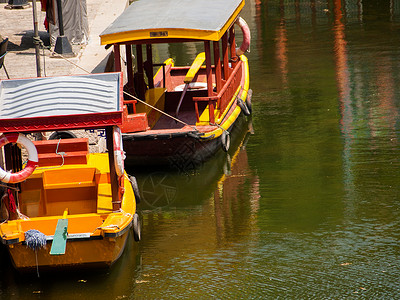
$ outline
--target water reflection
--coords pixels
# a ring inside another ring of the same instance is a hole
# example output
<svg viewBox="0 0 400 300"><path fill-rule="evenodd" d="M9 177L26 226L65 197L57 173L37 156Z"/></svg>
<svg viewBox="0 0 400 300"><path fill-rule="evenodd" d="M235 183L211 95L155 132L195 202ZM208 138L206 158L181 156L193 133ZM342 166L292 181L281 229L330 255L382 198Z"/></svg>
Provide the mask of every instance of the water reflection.
<svg viewBox="0 0 400 300"><path fill-rule="evenodd" d="M280 17L279 26L277 27L276 40L277 38L276 53L277 61L278 61L282 79L282 84L284 88L287 87L288 62L287 53L287 36L285 20L285 15L284 17L285 10L285 6L283 5L283 1L281 1L280 10Z"/></svg>
<svg viewBox="0 0 400 300"><path fill-rule="evenodd" d="M358 2L356 6L342 6L342 1L335 1L334 15L335 19L334 33L335 39L335 47L336 71L339 95L341 118L341 128L344 141L343 157L344 181L349 206L347 213L354 217L354 200L359 200L367 196L362 192L356 193L362 185L364 191L369 190L373 187L374 192L386 193L391 190L396 181L399 164L397 155L393 155L397 150L399 145L398 140L399 131L398 124L399 117L397 96L399 91L395 85L398 72L392 63L398 59L399 51L391 42L381 40L377 37L379 42L374 50L366 46L362 52L356 50L364 46L364 40L354 40L354 36L346 37L346 24L352 21L360 23L369 30L358 32L366 38L376 37L378 31L386 29L387 26L379 27L372 27L377 21L382 22L382 18L378 20L371 17L376 15L388 17L391 21L399 15L399 11L395 11L392 6L377 6L370 2ZM375 55L374 59L370 59Z"/></svg>
<svg viewBox="0 0 400 300"><path fill-rule="evenodd" d="M174 201L157 208L149 206L143 210L144 225L143 240L141 244L141 268L133 294L137 297L145 296L152 298L162 294L168 297L175 297L177 292L182 297L213 297L218 283L214 275L229 274L230 264L230 259L236 260L232 251L231 258L225 257L230 245L237 242L238 238L247 240L258 232L257 217L260 204L259 178L249 167L247 158L246 145L252 131L251 123L241 118L238 125L232 133L233 142L229 154L219 152L219 156L206 163L189 176L185 174L178 175L173 173L153 174L153 181L171 182L166 176L172 176L176 192ZM138 177L139 185L147 180L145 175ZM195 288L189 288L195 279ZM147 202L152 202L147 193ZM174 291L171 295L171 286Z"/></svg>
<svg viewBox="0 0 400 300"><path fill-rule="evenodd" d="M344 180L344 185L345 189L349 194L347 199L353 199L352 191L355 190L351 183L353 180L353 176L350 170L350 152L352 141L351 135L352 129L352 113L350 79L346 46L345 30L345 26L342 21L343 17L342 10L341 1L335 1L334 6L334 16L335 20L333 29L334 33L334 48L336 68L336 75L338 87L341 116L341 128L344 141L343 158ZM354 206L350 200L347 204L346 215L354 215Z"/></svg>
<svg viewBox="0 0 400 300"><path fill-rule="evenodd" d="M257 231L257 216L260 205L259 177L249 168L246 147L247 141L252 128L250 128L250 132L247 132L245 137L232 157L229 164L230 170L223 175L218 182L212 198L214 209L216 228L216 233L217 241L225 241L231 239L228 237L247 236L251 233Z"/></svg>
<svg viewBox="0 0 400 300"><path fill-rule="evenodd" d="M277 281L263 291L275 296L320 297L313 290L324 291L332 297L351 297L358 294L362 297L387 297L398 292L394 281L383 275L389 269L395 278L399 275L394 265L400 249L394 243L400 233L396 228L399 223L399 162L399 89L395 84L399 76L399 34L399 1L388 1L381 5L374 1L270 1L256 1L255 22L260 40L257 44L258 52L263 58L263 64L256 63L251 70L260 77L252 76L257 103L254 124L257 129L251 144L258 150L249 152L249 165L259 174L261 197L259 213L260 243L265 247L260 252L267 256L267 248L272 249L276 256L276 262L262 260L268 266L263 272L275 272ZM286 86L282 84L283 73L286 77ZM392 292L384 291L378 282ZM296 289L297 284L301 284L304 290Z"/></svg>

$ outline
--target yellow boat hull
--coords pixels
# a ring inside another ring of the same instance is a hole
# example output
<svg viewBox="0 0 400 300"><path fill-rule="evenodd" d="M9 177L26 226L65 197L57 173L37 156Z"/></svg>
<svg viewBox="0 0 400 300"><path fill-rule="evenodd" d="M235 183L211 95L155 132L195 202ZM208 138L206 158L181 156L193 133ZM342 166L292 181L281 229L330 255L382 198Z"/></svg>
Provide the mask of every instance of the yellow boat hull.
<svg viewBox="0 0 400 300"><path fill-rule="evenodd" d="M26 270L40 268L61 268L95 266L110 266L120 257L123 251L132 226L136 210L136 202L133 189L127 175L124 176L124 193L121 203L121 209L113 212L113 205L107 154L88 154L86 164L65 165L57 168L47 167L39 167L25 182L21 183L20 204L21 213L29 218L16 218L8 220L0 225L0 238L2 243L7 245L14 266L19 270ZM70 212L64 217L68 220L67 235L64 254L55 255L50 253L58 221L64 218L62 211ZM25 233L30 230L38 230L46 239L46 247L35 250L28 247Z"/></svg>
<svg viewBox="0 0 400 300"><path fill-rule="evenodd" d="M109 267L120 257L123 252L129 233L127 230L124 234L115 238L106 238L77 241L68 241L65 255L50 255L51 244L47 244L46 247L37 250L37 259L35 252L22 243L8 246L14 267L21 271L29 271L38 266L40 270L56 268L93 267Z"/></svg>

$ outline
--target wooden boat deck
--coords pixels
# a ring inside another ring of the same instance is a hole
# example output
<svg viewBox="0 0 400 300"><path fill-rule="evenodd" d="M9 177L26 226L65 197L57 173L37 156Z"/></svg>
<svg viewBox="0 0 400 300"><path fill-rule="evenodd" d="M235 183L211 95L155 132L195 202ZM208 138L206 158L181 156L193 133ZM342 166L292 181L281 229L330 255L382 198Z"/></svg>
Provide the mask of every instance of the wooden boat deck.
<svg viewBox="0 0 400 300"><path fill-rule="evenodd" d="M108 213L112 212L112 203L111 188L109 183L101 183L105 180L96 168L82 168L77 166L61 170L43 170L43 172L33 175L21 184L22 190L20 198L21 202L21 212L31 218L35 217L54 216L62 215L65 209L68 209L69 213L73 215L93 213Z"/></svg>
<svg viewBox="0 0 400 300"><path fill-rule="evenodd" d="M170 129L179 129L184 127L185 125L176 121L169 117L165 115L162 115L159 119L155 126L154 125L153 130ZM186 123L187 124L195 126L196 124L196 116L194 111L183 111L179 113L178 119ZM174 112L166 112L172 116L176 117Z"/></svg>

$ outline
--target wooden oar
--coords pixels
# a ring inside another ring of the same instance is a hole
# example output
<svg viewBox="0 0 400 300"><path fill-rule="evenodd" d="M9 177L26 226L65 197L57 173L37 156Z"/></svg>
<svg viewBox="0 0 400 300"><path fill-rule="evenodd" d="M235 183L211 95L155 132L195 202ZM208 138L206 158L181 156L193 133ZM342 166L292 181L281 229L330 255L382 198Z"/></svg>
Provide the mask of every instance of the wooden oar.
<svg viewBox="0 0 400 300"><path fill-rule="evenodd" d="M201 67L203 64L205 60L205 52L200 52L196 57L186 75L184 81L185 85L178 104L176 111L176 117L178 117L179 110L182 103L184 97L189 86L189 85L194 78L198 71Z"/></svg>
<svg viewBox="0 0 400 300"><path fill-rule="evenodd" d="M61 255L65 254L66 244L68 232L67 230L68 228L68 218L67 220L68 209L66 209L63 214L63 215L62 219L59 219L57 223L56 229L54 234L50 253L52 255Z"/></svg>

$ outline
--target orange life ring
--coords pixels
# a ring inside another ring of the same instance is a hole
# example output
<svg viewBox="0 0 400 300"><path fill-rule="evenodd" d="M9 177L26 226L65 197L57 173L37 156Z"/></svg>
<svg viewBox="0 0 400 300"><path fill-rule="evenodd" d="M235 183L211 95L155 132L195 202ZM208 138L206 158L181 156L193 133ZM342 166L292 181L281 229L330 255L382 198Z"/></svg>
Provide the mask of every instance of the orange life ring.
<svg viewBox="0 0 400 300"><path fill-rule="evenodd" d="M7 172L0 168L0 181L7 183L18 183L23 181L30 176L38 165L38 155L37 150L34 144L27 138L23 134L17 133L8 133L0 135L0 148L9 143L16 143L21 145L25 147L28 153L28 161L24 169L16 173Z"/></svg>
<svg viewBox="0 0 400 300"><path fill-rule="evenodd" d="M235 24L239 26L242 31L243 35L243 39L242 43L240 47L236 49L236 54L239 56L243 54L248 50L250 46L251 36L250 30L248 25L244 19L240 17L239 16L235 22Z"/></svg>
<svg viewBox="0 0 400 300"><path fill-rule="evenodd" d="M124 173L124 165L125 153L123 150L122 134L120 129L118 126L114 126L113 130L113 134L114 154L114 161L116 172L119 177L123 175Z"/></svg>

